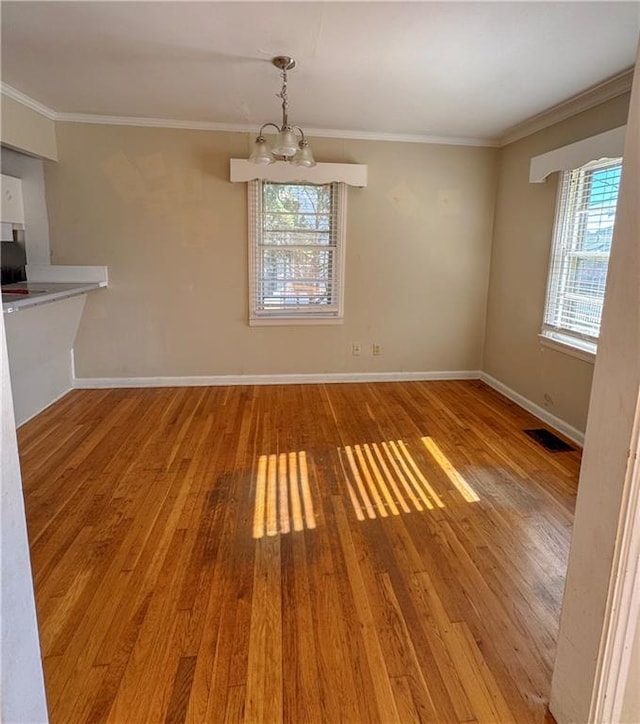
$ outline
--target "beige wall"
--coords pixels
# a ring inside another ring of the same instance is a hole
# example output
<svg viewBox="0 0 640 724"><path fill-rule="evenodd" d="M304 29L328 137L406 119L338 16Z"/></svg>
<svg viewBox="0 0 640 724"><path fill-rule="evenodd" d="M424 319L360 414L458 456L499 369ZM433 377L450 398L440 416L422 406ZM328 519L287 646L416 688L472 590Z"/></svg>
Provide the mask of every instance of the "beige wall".
<svg viewBox="0 0 640 724"><path fill-rule="evenodd" d="M625 143L624 162L603 314L578 491L550 701L550 708L558 723L621 721L614 715L607 715L606 707L620 703L613 700L614 684L624 691L626 674L610 644L625 631L616 629L633 610L634 601L630 593L637 553L629 538L635 515L628 509L633 500L632 489L635 484L633 470L639 452L636 432L639 421L640 367L640 210L638 203L640 184L640 75L636 75ZM614 614L609 596L615 589L618 609ZM640 59L635 72L640 70Z"/></svg>
<svg viewBox="0 0 640 724"><path fill-rule="evenodd" d="M534 156L626 123L630 97L626 94L507 146L500 151L500 172L496 205L487 315L487 326L483 369L487 373L536 404L583 432L585 428L594 365L541 346L538 337L541 326L554 215L558 173L554 174L543 184L530 184L528 180L530 159Z"/></svg>
<svg viewBox="0 0 640 724"><path fill-rule="evenodd" d="M58 158L57 153L55 130L55 122L3 94L0 99L1 117L1 141L3 145L40 157L54 160Z"/></svg>
<svg viewBox="0 0 640 724"><path fill-rule="evenodd" d="M478 370L481 365L498 152L494 149L414 144L317 139L313 144L318 160L368 163L369 187L349 190L345 320L340 326L250 328L247 323L247 222L246 185L228 183L230 157L247 157L250 141L248 134L59 123L57 133L60 164L46 164L46 179L53 263L108 265L109 289L88 299L76 343L76 375L89 378L342 372ZM363 356L351 357L351 342L361 342ZM373 358L369 347L374 341L382 346L382 356Z"/></svg>

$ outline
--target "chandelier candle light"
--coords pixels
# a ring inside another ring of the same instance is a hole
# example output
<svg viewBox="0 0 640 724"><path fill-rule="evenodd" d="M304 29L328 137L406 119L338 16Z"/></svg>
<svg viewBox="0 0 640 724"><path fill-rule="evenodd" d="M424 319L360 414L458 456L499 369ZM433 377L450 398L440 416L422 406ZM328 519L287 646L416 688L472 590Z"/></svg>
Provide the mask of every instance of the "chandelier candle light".
<svg viewBox="0 0 640 724"><path fill-rule="evenodd" d="M295 67L295 60L287 56L278 56L272 59L273 65L281 70L282 84L281 92L276 94L282 101L282 123L280 127L273 123L266 123L261 127L252 152L249 158L251 162L262 165L270 164L277 160L291 161L298 166L307 167L312 167L316 165L309 143L300 127L289 126L288 115L287 72ZM275 128L278 132L271 149L263 134L264 129L270 126ZM300 133L300 141L295 131Z"/></svg>

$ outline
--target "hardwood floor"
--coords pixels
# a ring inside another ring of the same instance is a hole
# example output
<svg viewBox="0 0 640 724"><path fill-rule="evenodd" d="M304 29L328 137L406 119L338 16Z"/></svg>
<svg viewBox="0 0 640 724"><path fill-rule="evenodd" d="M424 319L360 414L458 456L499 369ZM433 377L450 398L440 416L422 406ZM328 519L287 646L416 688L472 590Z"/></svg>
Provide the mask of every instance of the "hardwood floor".
<svg viewBox="0 0 640 724"><path fill-rule="evenodd" d="M74 391L18 431L50 717L53 723L98 722L519 722L545 722L580 459L579 451L550 454L521 432L541 423L479 381Z"/></svg>

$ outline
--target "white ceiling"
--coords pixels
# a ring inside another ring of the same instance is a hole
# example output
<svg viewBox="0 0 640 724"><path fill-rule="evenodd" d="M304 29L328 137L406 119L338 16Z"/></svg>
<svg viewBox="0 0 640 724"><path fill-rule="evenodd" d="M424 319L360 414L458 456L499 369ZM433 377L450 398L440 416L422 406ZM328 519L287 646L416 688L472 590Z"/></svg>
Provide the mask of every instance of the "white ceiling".
<svg viewBox="0 0 640 724"><path fill-rule="evenodd" d="M634 62L640 27L640 2L593 2L2 2L2 81L59 113L110 115L229 124L241 128L279 119L279 72L269 63L273 55L286 54L296 57L298 67L289 74L290 120L303 128L458 138L496 139L513 126L629 68Z"/></svg>

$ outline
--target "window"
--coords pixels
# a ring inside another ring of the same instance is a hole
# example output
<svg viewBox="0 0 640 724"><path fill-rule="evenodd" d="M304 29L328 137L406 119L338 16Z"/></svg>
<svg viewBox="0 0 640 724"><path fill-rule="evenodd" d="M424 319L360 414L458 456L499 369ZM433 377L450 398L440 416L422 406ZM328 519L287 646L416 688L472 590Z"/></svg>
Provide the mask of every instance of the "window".
<svg viewBox="0 0 640 724"><path fill-rule="evenodd" d="M303 183L277 183L265 181L253 181L249 183L250 265L250 324L328 323L342 320L343 314L344 236L346 195L343 183L330 183L318 185Z"/></svg>
<svg viewBox="0 0 640 724"><path fill-rule="evenodd" d="M607 159L589 163L577 169L562 173L557 206L542 334L546 338L588 353L595 353L598 339L621 172L621 159Z"/></svg>

